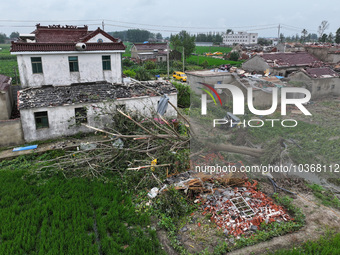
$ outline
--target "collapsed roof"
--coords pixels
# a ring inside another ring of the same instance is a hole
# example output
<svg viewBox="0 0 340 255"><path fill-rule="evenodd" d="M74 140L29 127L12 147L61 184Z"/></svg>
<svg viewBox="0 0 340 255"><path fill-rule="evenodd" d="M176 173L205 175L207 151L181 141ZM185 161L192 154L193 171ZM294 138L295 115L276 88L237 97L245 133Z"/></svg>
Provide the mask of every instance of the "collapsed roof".
<svg viewBox="0 0 340 255"><path fill-rule="evenodd" d="M340 77L339 73L335 72L335 71L328 67L321 67L319 68L305 68L303 71L309 76L313 78L325 78Z"/></svg>
<svg viewBox="0 0 340 255"><path fill-rule="evenodd" d="M157 96L156 92L162 95L165 94L177 93L176 89L170 82L144 82L125 84L113 84L102 81L104 82L88 83L74 84L67 86L53 86L51 85L34 88L29 88L19 91L18 100L19 109L24 109L46 107L51 107L76 104L85 103L92 103L124 98L135 98L145 96Z"/></svg>
<svg viewBox="0 0 340 255"><path fill-rule="evenodd" d="M310 54L306 52L289 52L287 53L268 53L260 55L257 56L259 56L265 60L271 67L283 67L298 66L302 66L319 67L323 65L323 62L317 59L317 58Z"/></svg>
<svg viewBox="0 0 340 255"><path fill-rule="evenodd" d="M38 52L53 51L76 51L76 43L86 43L86 51L105 50L125 50L124 44L104 31L99 28L94 31L89 31L87 26L82 27L72 26L64 26L56 25L44 26L40 26L40 24L36 24L36 29L31 35L33 40L27 41L24 39L20 39L16 42L12 42L11 48L11 52L38 51ZM110 42L87 42L92 38L99 34L100 34Z"/></svg>
<svg viewBox="0 0 340 255"><path fill-rule="evenodd" d="M135 43L134 45L138 51L151 51L155 50L164 51L167 49L167 43Z"/></svg>

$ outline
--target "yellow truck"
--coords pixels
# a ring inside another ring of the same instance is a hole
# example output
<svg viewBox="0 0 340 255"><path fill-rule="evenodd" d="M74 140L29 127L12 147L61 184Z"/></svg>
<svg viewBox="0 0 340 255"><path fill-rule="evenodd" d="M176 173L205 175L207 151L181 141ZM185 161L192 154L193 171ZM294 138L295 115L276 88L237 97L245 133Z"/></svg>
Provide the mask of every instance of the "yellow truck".
<svg viewBox="0 0 340 255"><path fill-rule="evenodd" d="M176 70L173 74L173 78L177 80L180 80L181 82L185 82L187 81L187 77L185 73L177 71Z"/></svg>

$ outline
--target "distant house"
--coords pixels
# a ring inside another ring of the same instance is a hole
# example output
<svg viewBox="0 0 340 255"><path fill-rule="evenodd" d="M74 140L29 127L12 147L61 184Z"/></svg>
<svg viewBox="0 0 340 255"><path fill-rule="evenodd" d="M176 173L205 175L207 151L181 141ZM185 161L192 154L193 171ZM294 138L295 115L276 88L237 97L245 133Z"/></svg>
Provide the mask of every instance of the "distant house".
<svg viewBox="0 0 340 255"><path fill-rule="evenodd" d="M290 52L288 53L272 53L258 54L247 60L241 65L243 69L249 72L255 72L262 73L269 69L270 74L287 77L291 73L297 71L301 68L312 67L319 67L325 64L312 55L306 52Z"/></svg>
<svg viewBox="0 0 340 255"><path fill-rule="evenodd" d="M232 102L233 98L231 92L227 90L217 89L218 84L226 84L233 85L239 88L246 96L248 88L252 88L253 98L253 103L254 107L267 107L272 105L272 88L276 87L279 88L286 86L276 77L269 77L261 79L257 78L249 77L240 77L237 73L223 72L217 72L210 70L202 70L198 71L190 71L186 72L187 78L187 83L190 87L198 96L205 92L201 89L204 87L202 83L208 84L215 88L220 97L223 102ZM295 95L291 95L291 99L297 96Z"/></svg>
<svg viewBox="0 0 340 255"><path fill-rule="evenodd" d="M0 120L6 120L10 119L11 115L13 102L12 103L11 88L11 83L12 79L9 77L0 74Z"/></svg>
<svg viewBox="0 0 340 255"><path fill-rule="evenodd" d="M30 87L38 87L44 85L67 85L73 83L104 81L115 83L122 83L121 54L126 51L123 43L114 38L99 28L94 31L88 31L88 27L64 26L55 25L51 26L41 26L38 24L35 31L31 34L21 35L18 41L12 42L11 49L11 54L17 55L21 84L23 88Z"/></svg>
<svg viewBox="0 0 340 255"><path fill-rule="evenodd" d="M11 89L11 83L12 79L9 77L0 74L0 146L11 146L21 144L24 142L20 119L11 119L13 102L11 94L12 90Z"/></svg>
<svg viewBox="0 0 340 255"><path fill-rule="evenodd" d="M257 44L258 40L258 33L251 33L243 32L239 32L236 34L232 33L226 34L223 36L223 43L224 45L243 44L249 45L252 44Z"/></svg>
<svg viewBox="0 0 340 255"><path fill-rule="evenodd" d="M153 60L158 62L167 61L167 43L136 43L132 46L131 51L131 58L133 58L140 61Z"/></svg>
<svg viewBox="0 0 340 255"><path fill-rule="evenodd" d="M328 95L335 95L340 96L340 74L328 67L322 67L320 68L308 68L302 69L289 75L289 79L291 84L296 84L296 86L303 86L310 90L313 99L323 96Z"/></svg>
<svg viewBox="0 0 340 255"><path fill-rule="evenodd" d="M340 63L340 45L335 46L327 45L306 45L305 48L309 53L315 56L321 60L325 62L336 64L336 63Z"/></svg>

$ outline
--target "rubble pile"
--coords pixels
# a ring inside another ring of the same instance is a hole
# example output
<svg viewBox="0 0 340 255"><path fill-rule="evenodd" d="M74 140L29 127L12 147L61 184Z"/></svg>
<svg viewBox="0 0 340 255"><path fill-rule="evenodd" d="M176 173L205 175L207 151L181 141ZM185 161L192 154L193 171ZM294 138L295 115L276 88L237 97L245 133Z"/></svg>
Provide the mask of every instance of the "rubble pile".
<svg viewBox="0 0 340 255"><path fill-rule="evenodd" d="M216 223L219 228L223 229L225 234L230 234L236 236L234 237L247 233L252 233L259 229L260 224L264 222L267 224L275 221L279 222L292 220L286 211L282 206L275 205L272 199L268 197L263 193L256 190L256 181L252 186L249 182L245 182L245 187L240 187L221 189L216 189L213 194L200 194L198 198L201 204L203 211L202 215L211 215L210 220Z"/></svg>

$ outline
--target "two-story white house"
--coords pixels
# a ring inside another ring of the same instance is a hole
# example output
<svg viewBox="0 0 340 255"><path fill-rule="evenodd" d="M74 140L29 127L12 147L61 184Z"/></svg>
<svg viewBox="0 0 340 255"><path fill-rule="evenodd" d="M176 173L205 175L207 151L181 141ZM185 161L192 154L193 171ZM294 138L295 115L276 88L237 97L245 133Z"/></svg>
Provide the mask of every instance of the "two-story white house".
<svg viewBox="0 0 340 255"><path fill-rule="evenodd" d="M55 25L51 26L42 26L38 24L35 31L31 34L21 35L18 41L12 42L11 49L11 54L17 55L21 84L23 88L28 87L38 87L42 85L68 85L74 83L105 81L113 83L122 83L121 54L125 52L125 45L99 28L94 31L88 31L88 27L64 26Z"/></svg>
<svg viewBox="0 0 340 255"><path fill-rule="evenodd" d="M101 128L112 122L112 115L119 108L149 116L156 112L161 95L167 94L173 104L177 106L177 90L170 82L138 83L122 84L122 73L121 54L126 50L122 42L114 38L99 28L94 31L88 31L87 25L83 27L69 26L42 26L38 24L33 34L21 35L18 41L12 43L11 53L17 55L22 90L18 92L18 105L21 117L21 123L25 141L31 141L47 139L84 132L92 131L79 124L84 123ZM168 109L166 116L176 116L175 109ZM102 109L107 109L107 114L103 114Z"/></svg>

